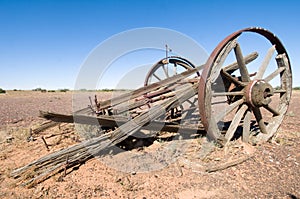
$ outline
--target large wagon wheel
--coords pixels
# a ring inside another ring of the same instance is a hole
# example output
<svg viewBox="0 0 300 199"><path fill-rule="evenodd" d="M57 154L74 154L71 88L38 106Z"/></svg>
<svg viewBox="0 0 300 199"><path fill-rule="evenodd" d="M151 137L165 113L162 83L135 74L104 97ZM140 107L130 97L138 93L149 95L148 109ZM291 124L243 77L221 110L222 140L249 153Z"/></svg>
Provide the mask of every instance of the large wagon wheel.
<svg viewBox="0 0 300 199"><path fill-rule="evenodd" d="M273 33L261 28L248 28L236 32L224 39L215 49L210 56L206 64L199 83L198 101L201 120L207 132L209 138L222 144L238 137L242 136L243 141L248 142L268 141L274 136L281 123L288 108L292 90L292 74L288 55L284 47L278 38ZM256 61L249 64L245 63L241 49L243 48L244 53L251 48L257 50L267 45L262 54L266 54L262 60ZM237 63L225 68L224 63L231 59ZM257 34L263 36L257 38ZM270 42L265 42L267 38ZM273 55L276 50L277 55ZM242 40L246 38L251 40ZM257 41L254 41L254 36Z"/></svg>
<svg viewBox="0 0 300 199"><path fill-rule="evenodd" d="M173 76L181 73L185 71L193 69L195 67L191 62L184 58L177 56L171 56L160 60L155 64L153 65L146 76L144 84L144 86L147 86L153 83L156 83ZM173 118L175 117L180 116L184 109L187 109L192 107L196 107L197 98L195 96L193 99L189 99L185 104L171 110L169 114L170 117ZM196 72L196 76L200 76L200 72ZM151 104L148 105L151 106Z"/></svg>

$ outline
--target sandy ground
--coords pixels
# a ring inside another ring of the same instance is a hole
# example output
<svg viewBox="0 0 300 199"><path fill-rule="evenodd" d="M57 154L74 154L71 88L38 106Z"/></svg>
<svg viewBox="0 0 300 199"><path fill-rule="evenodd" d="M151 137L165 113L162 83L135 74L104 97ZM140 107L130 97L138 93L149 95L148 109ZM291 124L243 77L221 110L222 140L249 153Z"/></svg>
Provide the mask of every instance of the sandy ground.
<svg viewBox="0 0 300 199"><path fill-rule="evenodd" d="M276 139L271 143L266 143L255 146L250 146L239 141L232 142L230 146L222 149L215 147L206 141L205 136L186 140L184 142L155 140L149 147L141 147L128 151L123 150L112 154L107 154L90 160L78 168L72 170L63 178L61 173L31 188L22 187L17 180L10 177L11 171L50 153L80 142L82 138L73 131L74 126L70 124L64 124L49 129L30 138L30 128L34 128L45 121L38 117L40 110L47 110L55 112L72 113L72 93L45 93L24 91L10 92L0 95L0 198L141 198L250 198L300 198L300 192L300 132L299 128L300 124L300 92L294 92L290 106L284 121L279 130ZM243 163L226 169L214 172L207 172L207 168L213 168L246 157L251 157ZM49 146L49 150L47 150L41 138L43 135ZM170 155L170 149L175 149L181 153ZM110 94L102 93L102 99L107 98Z"/></svg>

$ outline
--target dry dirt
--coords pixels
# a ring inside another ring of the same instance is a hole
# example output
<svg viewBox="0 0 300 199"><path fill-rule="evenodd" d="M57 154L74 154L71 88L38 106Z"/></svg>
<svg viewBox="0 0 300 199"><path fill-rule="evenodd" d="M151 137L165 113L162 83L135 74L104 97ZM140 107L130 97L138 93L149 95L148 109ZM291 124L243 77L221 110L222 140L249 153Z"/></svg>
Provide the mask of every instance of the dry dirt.
<svg viewBox="0 0 300 199"><path fill-rule="evenodd" d="M239 140L232 142L230 146L220 149L207 142L204 137L186 140L185 143L186 149L172 161L168 161L161 159L149 159L154 162L149 162L147 154L153 154L171 145L184 148L180 144L176 145L176 141L162 141L158 140L149 146L121 152L114 155L110 154L90 160L78 168L71 171L64 178L60 173L30 189L20 186L17 180L10 177L11 171L50 153L77 143L82 139L78 134L74 133L72 124L65 124L51 128L30 138L30 129L45 121L38 117L40 110L67 113L72 113L72 93L45 93L25 91L12 91L0 96L0 198L141 198L248 198L300 198L300 132L299 128L300 124L300 92L293 92L292 100L286 116L273 142L261 144L253 147L242 143ZM245 158L251 157L244 162L232 167L214 172L207 172L207 169ZM41 138L43 136L49 145L49 150L47 150ZM108 93L103 93L103 98L108 97Z"/></svg>

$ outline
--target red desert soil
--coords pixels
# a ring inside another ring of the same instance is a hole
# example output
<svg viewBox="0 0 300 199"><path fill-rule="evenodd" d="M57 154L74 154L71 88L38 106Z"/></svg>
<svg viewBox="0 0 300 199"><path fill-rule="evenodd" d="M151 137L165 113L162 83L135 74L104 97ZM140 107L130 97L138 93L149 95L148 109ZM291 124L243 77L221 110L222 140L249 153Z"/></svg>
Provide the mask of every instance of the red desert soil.
<svg viewBox="0 0 300 199"><path fill-rule="evenodd" d="M40 110L67 113L72 113L72 92L62 93L58 92L52 93L46 93L23 91L11 91L0 96L0 198L141 198L265 198L300 198L300 132L299 128L300 124L300 92L294 91L289 109L275 139L270 143L265 143L255 146L249 146L238 141L232 142L230 146L221 149L213 146L202 137L188 140L185 143L186 149L172 160L163 152L174 147L182 147L174 141L155 141L152 145L115 154L108 154L102 157L92 159L78 168L71 171L64 177L58 174L32 188L22 187L17 180L10 177L10 172L50 153L77 143L81 140L78 134L74 133L72 124L64 124L49 129L30 138L30 129L45 121L38 117ZM213 172L207 172L206 168L211 168L245 157L252 157L246 161L233 167ZM49 145L49 152L46 148L41 138L43 136ZM107 98L109 93L101 93L102 98ZM148 158L147 154L152 155L159 158Z"/></svg>

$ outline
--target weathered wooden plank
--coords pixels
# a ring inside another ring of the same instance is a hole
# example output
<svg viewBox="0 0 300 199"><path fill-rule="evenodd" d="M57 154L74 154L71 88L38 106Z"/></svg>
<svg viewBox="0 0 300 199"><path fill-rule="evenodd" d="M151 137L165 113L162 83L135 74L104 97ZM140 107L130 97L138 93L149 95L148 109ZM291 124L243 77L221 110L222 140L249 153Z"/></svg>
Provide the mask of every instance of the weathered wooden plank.
<svg viewBox="0 0 300 199"><path fill-rule="evenodd" d="M248 64L253 61L258 57L258 53L257 52L253 52L244 57L244 60L245 64ZM230 74L232 73L239 68L238 64L236 62L234 63L233 63L223 68L223 70L229 73Z"/></svg>
<svg viewBox="0 0 300 199"><path fill-rule="evenodd" d="M158 106L152 107L150 111L143 113L135 118L124 124L115 130L111 132L70 147L48 155L41 158L18 169L14 170L11 174L15 178L22 176L24 177L20 179L25 180L24 185L28 186L32 186L65 169L65 161L68 157L68 167L72 167L77 165L91 158L102 150L106 148L114 145L122 141L140 129L145 125L161 115L173 108L178 106L181 102L186 100L194 96L197 91L197 86L189 87L185 85L186 90L185 88L184 92L178 93L173 97L167 100ZM29 175L32 178L28 178ZM180 99L180 102L177 100Z"/></svg>
<svg viewBox="0 0 300 199"><path fill-rule="evenodd" d="M115 112L116 110L117 114L119 114L139 108L148 104L151 102L152 103L165 99L167 99L174 96L175 94L176 93L171 90L175 89L175 87L173 88L169 88L158 91L157 92L148 94L141 99L137 100L138 99L133 99L127 103L125 105L124 103L117 106L112 107ZM177 84L176 86L178 86Z"/></svg>
<svg viewBox="0 0 300 199"><path fill-rule="evenodd" d="M47 129L55 126L59 124L59 123L52 121L49 122L44 124L43 124L36 128L32 129L32 133L35 134L39 133Z"/></svg>
<svg viewBox="0 0 300 199"><path fill-rule="evenodd" d="M205 171L211 173L209 172L214 172L222 170L235 166L244 162L248 160L253 157L253 155L249 155L249 156L242 157L225 163L216 165L211 167L206 168Z"/></svg>
<svg viewBox="0 0 300 199"><path fill-rule="evenodd" d="M107 128L119 127L119 126L124 124L129 121L128 118L122 117L107 116L105 115L93 117L94 116L81 115L77 115L76 118L76 122L80 124L90 124L95 125L95 120L97 120L100 126L100 127L104 128L109 127ZM149 124L145 124L141 129L157 131L177 132L180 130L187 133L194 132L204 134L204 128L201 124L197 127L193 126L179 126L181 125L165 122L155 121L151 121L151 123ZM41 112L40 115L41 117L54 121L54 122L73 123L74 121L73 115L66 115L57 113L47 112Z"/></svg>
<svg viewBox="0 0 300 199"><path fill-rule="evenodd" d="M199 71L203 69L204 65L202 65L190 70L188 70L184 72L179 74L163 80L159 82L154 83L144 87L142 87L131 92L125 93L121 95L108 100L102 101L101 104L101 109L105 109L111 107L111 106L115 106L122 103L141 96L148 93L156 90L162 87L166 87L175 83ZM90 113L90 108L86 108L76 111L76 114L81 114Z"/></svg>

